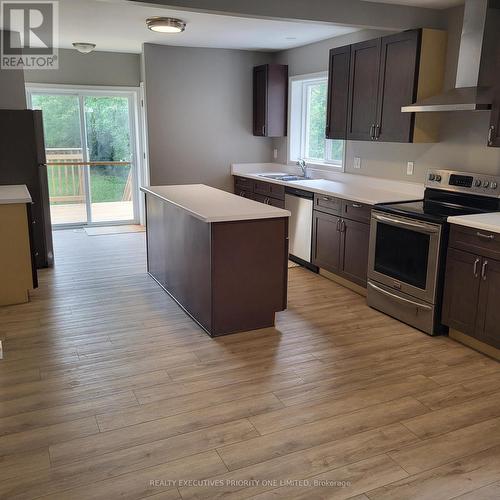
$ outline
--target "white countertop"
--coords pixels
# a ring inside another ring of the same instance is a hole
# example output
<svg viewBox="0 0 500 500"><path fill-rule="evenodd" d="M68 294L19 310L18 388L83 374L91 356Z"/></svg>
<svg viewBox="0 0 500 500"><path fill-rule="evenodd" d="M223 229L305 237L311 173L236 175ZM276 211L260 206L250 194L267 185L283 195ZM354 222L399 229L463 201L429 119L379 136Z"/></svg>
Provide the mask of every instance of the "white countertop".
<svg viewBox="0 0 500 500"><path fill-rule="evenodd" d="M0 204L16 204L31 203L32 199L26 185L0 185Z"/></svg>
<svg viewBox="0 0 500 500"><path fill-rule="evenodd" d="M185 210L197 218L207 223L272 218L289 217L291 212L251 200L214 188L200 184L190 184L188 185L154 186L142 187L142 191L156 196Z"/></svg>
<svg viewBox="0 0 500 500"><path fill-rule="evenodd" d="M295 181L281 181L267 178L258 174L287 173L292 173L288 167L277 164L232 164L231 174L235 175L250 178L266 182L275 183L321 194L339 197L351 201L373 205L378 203L399 202L423 199L424 189L423 184L388 180L359 175L355 175L343 173L324 173L325 178L314 178L309 180ZM317 177L322 174L316 170L313 175ZM248 172L254 167L255 172Z"/></svg>
<svg viewBox="0 0 500 500"><path fill-rule="evenodd" d="M447 219L448 223L474 228L480 230L500 233L500 212L493 212L495 213L476 214L460 216L452 216Z"/></svg>

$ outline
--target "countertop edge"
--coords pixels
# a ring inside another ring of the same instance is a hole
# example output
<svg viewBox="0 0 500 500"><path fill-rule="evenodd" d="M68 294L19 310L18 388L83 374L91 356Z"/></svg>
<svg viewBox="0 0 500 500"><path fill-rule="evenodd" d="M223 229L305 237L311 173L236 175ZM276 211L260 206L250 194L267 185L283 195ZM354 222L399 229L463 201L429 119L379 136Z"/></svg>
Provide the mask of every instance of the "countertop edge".
<svg viewBox="0 0 500 500"><path fill-rule="evenodd" d="M395 198L376 200L350 195L348 196L343 193L339 193L335 191L321 189L314 187L297 184L290 182L282 181L263 177L257 174L233 172L231 176L243 177L270 183L281 185L315 193L325 195L335 196L342 199L349 201L361 203L369 205L375 205L381 203L390 203L411 201L423 198L423 193L421 197L408 194L394 192ZM337 182L329 179L325 179L326 181Z"/></svg>
<svg viewBox="0 0 500 500"><path fill-rule="evenodd" d="M263 213L257 217L252 214L241 214L237 216L206 217L176 202L164 197L157 193L145 187L140 187L141 191L156 197L167 203L169 203L185 211L196 218L206 223L231 222L247 220L273 219L289 217L290 215L288 211L273 207L273 212ZM284 212L288 212L288 214L277 214L275 210L281 210Z"/></svg>
<svg viewBox="0 0 500 500"><path fill-rule="evenodd" d="M447 222L453 225L456 225L473 229L488 231L495 233L500 234L500 224L496 225L470 220L463 219L459 218L464 216L457 216L455 217L448 217Z"/></svg>
<svg viewBox="0 0 500 500"><path fill-rule="evenodd" d="M17 195L10 197L4 198L0 198L0 205L15 204L32 204L32 198L26 185L5 185L0 187L0 189L3 188L6 190L10 189L15 190L23 191L22 196Z"/></svg>

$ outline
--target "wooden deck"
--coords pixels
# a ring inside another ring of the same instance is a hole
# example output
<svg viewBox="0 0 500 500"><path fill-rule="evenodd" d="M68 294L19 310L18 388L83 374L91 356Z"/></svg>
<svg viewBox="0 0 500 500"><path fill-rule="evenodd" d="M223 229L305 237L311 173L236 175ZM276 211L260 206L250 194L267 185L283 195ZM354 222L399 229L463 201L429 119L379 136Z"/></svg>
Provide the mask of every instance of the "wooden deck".
<svg viewBox="0 0 500 500"><path fill-rule="evenodd" d="M116 202L110 202L92 203L93 222L125 221L134 219L133 206L133 201L120 201ZM73 203L71 204L59 204L50 206L52 224L56 225L65 224L86 223L87 219L85 204Z"/></svg>
<svg viewBox="0 0 500 500"><path fill-rule="evenodd" d="M432 338L366 307L364 298L302 268L290 268L289 309L279 314L275 328L211 339L197 327L146 273L144 233L89 237L82 231L59 231L54 234L56 268L40 272L40 288L32 294L32 303L0 309L0 335L4 342L4 359L0 364L0 498L102 499L175 498L279 498L433 499L473 500L500 497L500 364L445 337Z"/></svg>

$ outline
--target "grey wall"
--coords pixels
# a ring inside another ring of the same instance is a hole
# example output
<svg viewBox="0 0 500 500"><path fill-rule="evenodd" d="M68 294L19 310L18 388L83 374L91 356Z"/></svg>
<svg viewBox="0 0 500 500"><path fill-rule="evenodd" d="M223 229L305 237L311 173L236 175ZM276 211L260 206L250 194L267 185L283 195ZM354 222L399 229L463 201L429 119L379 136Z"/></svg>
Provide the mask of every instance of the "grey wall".
<svg viewBox="0 0 500 500"><path fill-rule="evenodd" d="M489 123L489 112L451 112L442 114L442 121L439 143L422 145L346 141L346 171L350 173L419 182L423 181L426 170L435 167L480 172L500 175L500 150L485 146ZM327 49L346 44L340 38L304 47L282 52L276 55L276 59L290 65L289 70L291 75L301 74L326 70L328 64ZM449 33L446 75L446 87L454 86L463 13L463 7L447 10L447 28ZM286 161L286 140L275 140L273 145L279 149L279 161ZM406 161L415 161L414 176L406 176ZM354 156L361 157L362 169L353 169ZM362 32L353 35L359 38L369 34L365 39L372 38L371 33Z"/></svg>
<svg viewBox="0 0 500 500"><path fill-rule="evenodd" d="M96 51L88 54L82 54L75 50L67 49L59 49L59 70L25 70L25 82L35 83L116 86L140 86L140 54Z"/></svg>
<svg viewBox="0 0 500 500"><path fill-rule="evenodd" d="M24 83L24 74L22 70L9 70L0 68L0 109L26 109L26 101ZM0 29L0 39L2 36L2 32Z"/></svg>
<svg viewBox="0 0 500 500"><path fill-rule="evenodd" d="M143 57L147 111L148 135L151 184L203 183L228 190L232 189L229 168L231 162L271 162L271 140L252 136L252 66L269 62L271 55L265 53L220 49L173 47L145 44Z"/></svg>

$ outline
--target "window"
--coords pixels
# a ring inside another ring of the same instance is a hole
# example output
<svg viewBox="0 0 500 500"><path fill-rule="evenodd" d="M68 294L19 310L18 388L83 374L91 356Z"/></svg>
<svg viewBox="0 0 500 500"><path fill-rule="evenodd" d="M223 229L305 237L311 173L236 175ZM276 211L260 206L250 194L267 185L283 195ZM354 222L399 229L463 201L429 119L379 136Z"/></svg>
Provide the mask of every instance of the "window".
<svg viewBox="0 0 500 500"><path fill-rule="evenodd" d="M338 168L343 168L344 146L344 140L331 140L325 138L327 95L327 73L320 74L292 77L290 88L290 126L289 149L289 161L294 162L301 158L305 159L308 163Z"/></svg>

